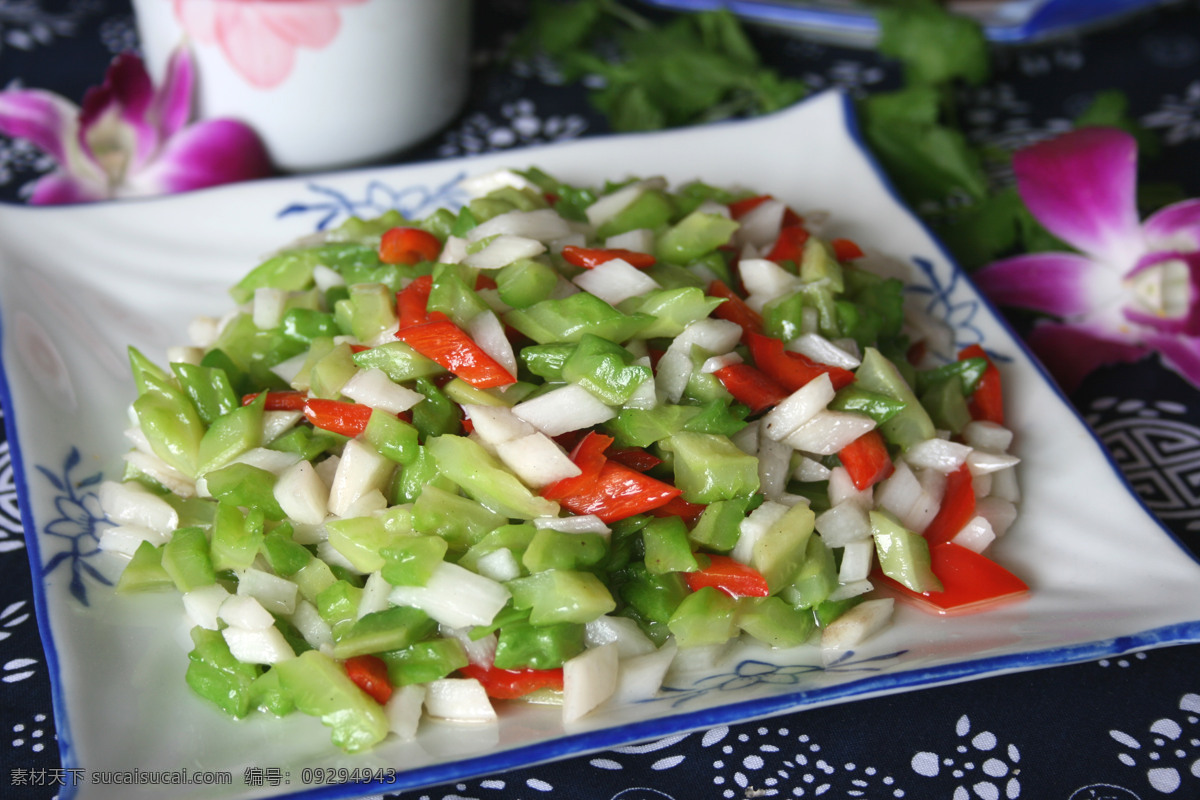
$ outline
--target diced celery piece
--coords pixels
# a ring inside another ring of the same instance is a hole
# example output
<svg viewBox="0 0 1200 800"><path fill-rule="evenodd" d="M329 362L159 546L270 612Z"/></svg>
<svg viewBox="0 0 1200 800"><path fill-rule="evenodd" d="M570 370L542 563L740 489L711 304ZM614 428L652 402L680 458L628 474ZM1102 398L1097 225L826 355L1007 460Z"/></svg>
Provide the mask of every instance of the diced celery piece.
<svg viewBox="0 0 1200 800"><path fill-rule="evenodd" d="M653 291L629 299L619 304L620 311L628 314L641 313L653 317L654 321L637 333L637 338L646 339L678 336L686 326L697 320L705 318L722 303L721 299L707 296L701 288L686 286Z"/></svg>
<svg viewBox="0 0 1200 800"><path fill-rule="evenodd" d="M202 475L226 465L239 455L260 445L262 436L262 422L266 393L261 393L251 403L238 407L214 420L199 443L197 475Z"/></svg>
<svg viewBox="0 0 1200 800"><path fill-rule="evenodd" d="M472 439L454 435L441 435L428 440L425 445L436 461L442 473L472 497L493 511L507 518L532 519L544 516L557 516L558 504L534 494L480 445Z"/></svg>
<svg viewBox="0 0 1200 800"><path fill-rule="evenodd" d="M273 669L278 670L283 688L291 694L297 709L306 714L317 717L330 728L333 743L347 752L356 752L368 749L383 740L389 731L388 719L381 706L354 683L340 664L317 650L311 650L275 665Z"/></svg>
<svg viewBox="0 0 1200 800"><path fill-rule="evenodd" d="M680 648L722 644L737 635L736 612L736 602L732 597L712 587L705 587L685 596L670 618L667 624Z"/></svg>
<svg viewBox="0 0 1200 800"><path fill-rule="evenodd" d="M519 563L522 559L524 552L539 530L529 523L521 523L500 526L485 536L468 550L458 561L459 565L477 572L478 559L502 548L510 549Z"/></svg>
<svg viewBox="0 0 1200 800"><path fill-rule="evenodd" d="M791 582L779 595L792 605L801 608L813 608L823 602L838 587L838 570L832 550L825 545L819 534L814 533L808 540L805 560Z"/></svg>
<svg viewBox="0 0 1200 800"><path fill-rule="evenodd" d="M274 487L277 479L274 474L258 467L239 462L235 462L209 473L205 477L210 494L220 500L224 500L241 507L258 509L270 520L283 520L286 516L274 496Z"/></svg>
<svg viewBox="0 0 1200 800"><path fill-rule="evenodd" d="M811 236L805 242L799 267L799 278L807 284L822 282L836 294L844 291L843 270L829 245L819 237Z"/></svg>
<svg viewBox="0 0 1200 800"><path fill-rule="evenodd" d="M337 582L337 578L327 563L320 558L313 558L304 566L289 577L297 584L302 597L312 603L317 603L319 594Z"/></svg>
<svg viewBox="0 0 1200 800"><path fill-rule="evenodd" d="M185 681L198 696L214 704L228 715L237 718L245 717L251 709L252 688L261 671L260 666L241 663L234 657L220 632L195 626L190 633L194 648L189 652Z"/></svg>
<svg viewBox="0 0 1200 800"><path fill-rule="evenodd" d="M171 578L180 592L185 592L215 583L216 577L212 561L209 555L209 542L204 530L198 527L184 527L176 530L164 546L162 554L162 567Z"/></svg>
<svg viewBox="0 0 1200 800"><path fill-rule="evenodd" d="M365 283L348 286L348 297L335 305L335 315L338 319L339 326L347 330L361 342L369 342L388 329L394 328L397 322L394 292L382 283Z"/></svg>
<svg viewBox="0 0 1200 800"><path fill-rule="evenodd" d="M530 609L530 622L537 626L565 622L586 623L614 610L617 605L606 587L593 573L570 570L560 570L552 569L512 580L505 584L512 594L514 609Z"/></svg>
<svg viewBox="0 0 1200 800"><path fill-rule="evenodd" d="M412 387L426 397L412 409L413 423L422 437L430 437L442 434L456 433L461 427L462 413L460 407L448 398L440 388L427 378L416 378Z"/></svg>
<svg viewBox="0 0 1200 800"><path fill-rule="evenodd" d="M314 557L308 549L291 538L290 529L286 530L282 527L266 533L263 537L261 551L275 573L283 577L290 577L306 566Z"/></svg>
<svg viewBox="0 0 1200 800"><path fill-rule="evenodd" d="M688 534L689 539L695 546L720 553L728 553L736 544L740 533L739 526L758 501L750 497L743 497L727 500L720 500L707 505L694 526Z"/></svg>
<svg viewBox="0 0 1200 800"><path fill-rule="evenodd" d="M516 621L500 627L494 665L501 669L519 669L523 668L550 669L561 667L564 662L585 650L585 628L583 624L566 622L553 624L537 625L524 621Z"/></svg>
<svg viewBox="0 0 1200 800"><path fill-rule="evenodd" d="M618 592L622 599L637 611L638 616L653 623L666 624L678 606L688 594L689 590L682 576L677 573L670 573L655 575L649 572L643 563L632 563L625 570L618 588Z"/></svg>
<svg viewBox="0 0 1200 800"><path fill-rule="evenodd" d="M641 530L645 552L645 564L650 573L659 575L674 572L691 572L699 569L699 565L691 549L686 526L679 517L663 517L650 522Z"/></svg>
<svg viewBox="0 0 1200 800"><path fill-rule="evenodd" d="M380 454L397 463L404 464L411 462L417 456L418 440L418 432L416 428L391 413L378 409L373 409L367 426L362 435L365 440Z"/></svg>
<svg viewBox="0 0 1200 800"><path fill-rule="evenodd" d="M219 501L216 505L209 548L214 568L219 571L232 570L243 570L250 567L263 544L264 516L261 510L254 508L244 512L234 503Z"/></svg>
<svg viewBox="0 0 1200 800"><path fill-rule="evenodd" d="M760 641L774 648L789 648L804 644L810 637L816 626L812 613L808 610L795 608L777 596L763 598L753 597L738 598L736 620L739 628Z"/></svg>
<svg viewBox="0 0 1200 800"><path fill-rule="evenodd" d="M806 504L798 504L793 506L754 543L749 564L766 578L770 593L775 594L792 582L806 558L808 539L814 531L815 513Z"/></svg>
<svg viewBox="0 0 1200 800"><path fill-rule="evenodd" d="M683 430L688 421L698 415L700 411L699 407L668 404L661 404L649 409L624 408L615 417L604 424L605 430L613 436L619 446L645 447L667 438Z"/></svg>
<svg viewBox="0 0 1200 800"><path fill-rule="evenodd" d="M204 424L211 425L213 421L239 407L241 403L235 394L226 371L222 368L185 363L172 363L171 367L181 388L192 402Z"/></svg>
<svg viewBox="0 0 1200 800"><path fill-rule="evenodd" d="M361 599L362 589L354 585L344 578L340 578L318 593L315 604L321 617L332 628L335 640L357 620L357 612Z"/></svg>
<svg viewBox="0 0 1200 800"><path fill-rule="evenodd" d="M475 500L432 486L426 486L413 504L413 526L418 532L437 535L462 551L476 543L485 535L507 521L506 516L496 513Z"/></svg>
<svg viewBox="0 0 1200 800"><path fill-rule="evenodd" d="M142 431L155 454L169 465L188 476L195 476L199 457L199 447L205 431L204 424L190 399L174 386L164 381L157 381L147 374L142 377L148 388L134 400L133 409Z"/></svg>
<svg viewBox="0 0 1200 800"><path fill-rule="evenodd" d="M728 243L733 234L739 227L739 223L719 214L708 213L698 210L689 214L660 235L655 246L658 257L675 264L688 264L722 245Z"/></svg>
<svg viewBox="0 0 1200 800"><path fill-rule="evenodd" d="M422 684L445 677L454 671L466 666L469 662L462 645L456 639L436 638L426 641L416 642L402 649L378 653L387 665L389 680L394 686L402 686L414 684Z"/></svg>
<svg viewBox="0 0 1200 800"><path fill-rule="evenodd" d="M283 688L278 671L269 668L256 678L251 684L249 690L249 706L279 717L285 716L295 710L295 705L290 693Z"/></svg>
<svg viewBox="0 0 1200 800"><path fill-rule="evenodd" d="M606 537L593 533L566 533L548 528L538 530L529 542L521 559L522 563L529 572L539 572L550 569L562 569L566 570L583 569L598 564L606 557L608 549Z"/></svg>
<svg viewBox="0 0 1200 800"><path fill-rule="evenodd" d="M431 359L421 355L404 342L394 341L371 347L353 354L353 361L360 367L365 369L374 368L380 369L392 380L399 383L422 377L437 375L445 372L444 368Z"/></svg>
<svg viewBox="0 0 1200 800"><path fill-rule="evenodd" d="M552 267L533 259L520 259L496 271L495 279L499 296L504 303L514 308L524 308L549 298L557 285L558 276Z"/></svg>
<svg viewBox="0 0 1200 800"><path fill-rule="evenodd" d="M682 490L684 499L691 502L704 504L753 494L759 490L758 459L742 451L726 436L681 431L663 440L662 446L673 454L673 466L675 474L675 485Z"/></svg>
<svg viewBox="0 0 1200 800"><path fill-rule="evenodd" d="M385 560L384 565L381 570L383 578L389 583L396 586L424 586L438 565L444 560L448 547L447 539L434 535L408 535L399 537L380 551Z"/></svg>
<svg viewBox="0 0 1200 800"><path fill-rule="evenodd" d="M336 345L313 365L309 374L309 390L316 397L326 399L337 399L343 386L359 370L353 359L353 353L349 344L344 342Z"/></svg>
<svg viewBox="0 0 1200 800"><path fill-rule="evenodd" d="M936 435L935 426L911 388L895 365L873 347L867 347L864 351L861 364L855 373L856 383L860 388L887 396L904 404L903 409L879 426L880 433L891 443L905 449L921 441L932 438Z"/></svg>
<svg viewBox="0 0 1200 800"><path fill-rule="evenodd" d="M597 237L603 239L629 231L643 228L656 229L667 224L675 213L675 205L667 194L661 190L646 188L630 204L600 225L596 232Z"/></svg>
<svg viewBox="0 0 1200 800"><path fill-rule="evenodd" d="M115 588L116 593L121 594L144 591L152 591L176 587L175 583L162 564L163 546L155 546L144 540L135 551L131 559L122 571Z"/></svg>
<svg viewBox="0 0 1200 800"><path fill-rule="evenodd" d="M615 343L592 334L584 334L579 340L576 347L563 364L562 375L564 380L579 384L608 405L620 405L626 402L643 382L653 377L650 367L631 363L635 360L632 353Z"/></svg>
<svg viewBox="0 0 1200 800"><path fill-rule="evenodd" d="M907 529L889 513L882 511L870 511L869 516L878 560L884 574L915 592L941 592L944 586L931 569L929 546L924 537Z"/></svg>
<svg viewBox="0 0 1200 800"><path fill-rule="evenodd" d="M376 516L362 516L330 520L325 525L330 545L361 573L369 573L381 570L387 561L381 553L383 549L394 545L404 538L404 534L390 529Z"/></svg>
<svg viewBox="0 0 1200 800"><path fill-rule="evenodd" d="M433 634L437 629L437 623L421 610L409 607L391 607L384 610L368 613L339 632L333 649L333 656L342 659L364 654L384 652L404 648Z"/></svg>
<svg viewBox="0 0 1200 800"><path fill-rule="evenodd" d="M586 292L579 292L560 299L548 299L525 308L514 309L504 314L504 321L539 344L577 341L587 332L618 343L628 340L653 322L653 318L645 314L624 314L598 297Z"/></svg>

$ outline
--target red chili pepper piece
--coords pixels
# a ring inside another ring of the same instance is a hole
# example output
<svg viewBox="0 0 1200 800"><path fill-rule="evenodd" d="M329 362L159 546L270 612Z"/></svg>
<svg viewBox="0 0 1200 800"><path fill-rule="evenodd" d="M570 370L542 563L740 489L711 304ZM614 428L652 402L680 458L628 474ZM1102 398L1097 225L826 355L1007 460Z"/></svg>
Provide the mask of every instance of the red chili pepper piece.
<svg viewBox="0 0 1200 800"><path fill-rule="evenodd" d="M270 411L302 411L308 398L306 393L297 391L276 391L267 393L264 409ZM243 396L242 405L249 405L258 397L260 393L254 393Z"/></svg>
<svg viewBox="0 0 1200 800"><path fill-rule="evenodd" d="M558 500L563 507L578 515L593 514L605 522L613 522L661 507L680 494L682 490L611 460L606 460L596 480L593 484Z"/></svg>
<svg viewBox="0 0 1200 800"><path fill-rule="evenodd" d="M719 280L713 280L709 285L706 293L710 296L726 300L713 311L713 316L739 325L743 330L745 334L762 332L763 320L760 314L745 303L743 299L727 285Z"/></svg>
<svg viewBox="0 0 1200 800"><path fill-rule="evenodd" d="M586 434L574 447L569 456L572 462L581 469L581 475L562 479L544 488L540 494L547 499L558 500L585 491L597 481L607 460L604 451L614 442L612 437L592 431Z"/></svg>
<svg viewBox="0 0 1200 800"><path fill-rule="evenodd" d="M885 441L878 430L871 430L841 449L838 453L839 460L846 469L857 489L861 491L890 476L895 468L889 454Z"/></svg>
<svg viewBox="0 0 1200 800"><path fill-rule="evenodd" d="M422 355L434 361L456 376L466 381L477 388L493 388L515 383L516 378L455 324L447 320L438 320L399 329L396 336Z"/></svg>
<svg viewBox="0 0 1200 800"><path fill-rule="evenodd" d="M394 227L385 232L381 237L378 253L381 262L389 264L412 264L436 261L441 251L442 245L436 236L420 228L406 227Z"/></svg>
<svg viewBox="0 0 1200 800"><path fill-rule="evenodd" d="M989 558L952 542L930 546L931 569L943 584L943 591L919 593L910 590L878 571L874 573L872 580L878 585L886 586L900 598L930 613L942 615L958 615L989 610L999 605L1019 599L1028 593L1029 587L1024 581Z"/></svg>
<svg viewBox="0 0 1200 800"><path fill-rule="evenodd" d="M355 437L363 433L370 419L372 408L366 405L334 400L317 398L309 398L303 408L303 412L310 423L319 428L350 437Z"/></svg>
<svg viewBox="0 0 1200 800"><path fill-rule="evenodd" d="M854 381L854 373L846 369L817 362L802 354L786 350L782 340L761 334L748 334L745 339L756 366L790 393L795 391L823 373L828 373L835 390L841 389Z"/></svg>
<svg viewBox="0 0 1200 800"><path fill-rule="evenodd" d="M779 403L789 395L789 391L756 367L743 363L736 363L720 368L713 373L738 402L748 406L752 414L757 414Z"/></svg>
<svg viewBox="0 0 1200 800"><path fill-rule="evenodd" d="M590 269L612 260L620 258L637 268L642 269L652 266L656 263L655 255L619 248L588 248L572 245L568 245L562 248L561 254L567 262L577 267Z"/></svg>
<svg viewBox="0 0 1200 800"><path fill-rule="evenodd" d="M842 261L854 260L863 256L864 252L857 243L851 240L842 238L839 238L830 240L830 245L837 260Z"/></svg>
<svg viewBox="0 0 1200 800"><path fill-rule="evenodd" d="M475 291L479 291L487 289L497 289L499 284L488 274L481 272L477 275L474 287Z"/></svg>
<svg viewBox="0 0 1200 800"><path fill-rule="evenodd" d="M938 513L926 528L923 535L931 546L951 540L970 520L975 515L976 501L973 485L973 479L968 467L964 464L954 471L948 474L942 501Z"/></svg>
<svg viewBox="0 0 1200 800"><path fill-rule="evenodd" d="M655 517L668 517L672 516L681 518L687 526L691 527L695 524L707 506L686 501L680 496L672 499L665 504L649 511Z"/></svg>
<svg viewBox="0 0 1200 800"><path fill-rule="evenodd" d="M640 472L646 472L662 463L662 459L656 456L643 448L633 446L625 448L614 448L608 452L608 457L613 460Z"/></svg>
<svg viewBox="0 0 1200 800"><path fill-rule="evenodd" d="M798 262L802 259L804 245L810 236L809 232L800 225L789 225L781 228L778 238L765 258L778 262L787 261Z"/></svg>
<svg viewBox="0 0 1200 800"><path fill-rule="evenodd" d="M403 329L433 321L439 321L448 319L445 314L438 312L428 312L427 307L429 298L432 288L432 276L426 275L415 278L403 289L397 293L397 309L399 328Z"/></svg>
<svg viewBox="0 0 1200 800"><path fill-rule="evenodd" d="M563 686L563 672L562 668L548 669L523 668L514 670L480 666L472 664L459 669L460 673L469 678L474 678L481 683L489 697L496 699L515 699L544 688L561 690Z"/></svg>
<svg viewBox="0 0 1200 800"><path fill-rule="evenodd" d="M711 586L732 597L765 597L770 594L766 579L758 571L727 556L712 554L707 556L710 560L710 564L700 571L683 573L683 577L692 591Z"/></svg>
<svg viewBox="0 0 1200 800"><path fill-rule="evenodd" d="M388 701L392 694L393 690L388 674L386 663L377 656L367 654L348 658L343 664L349 678L365 692L382 705Z"/></svg>
<svg viewBox="0 0 1200 800"><path fill-rule="evenodd" d="M963 349L959 354L959 360L975 357L982 357L988 361L988 365L979 381L975 391L967 402L973 419L993 422L1003 426L1005 418L1001 376L998 368L980 345L974 344Z"/></svg>

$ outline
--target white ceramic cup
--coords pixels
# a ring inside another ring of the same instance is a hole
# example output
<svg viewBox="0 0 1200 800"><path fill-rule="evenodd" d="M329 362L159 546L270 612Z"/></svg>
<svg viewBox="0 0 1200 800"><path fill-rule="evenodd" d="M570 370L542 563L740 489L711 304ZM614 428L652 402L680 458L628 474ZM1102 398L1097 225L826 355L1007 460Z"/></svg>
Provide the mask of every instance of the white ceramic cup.
<svg viewBox="0 0 1200 800"><path fill-rule="evenodd" d="M335 169L383 160L430 136L448 123L465 102L469 78L470 0L133 0L145 64L156 82L161 82L171 53L182 42L189 44L196 66L196 114L201 118L232 117L257 130L277 168L291 172Z"/></svg>

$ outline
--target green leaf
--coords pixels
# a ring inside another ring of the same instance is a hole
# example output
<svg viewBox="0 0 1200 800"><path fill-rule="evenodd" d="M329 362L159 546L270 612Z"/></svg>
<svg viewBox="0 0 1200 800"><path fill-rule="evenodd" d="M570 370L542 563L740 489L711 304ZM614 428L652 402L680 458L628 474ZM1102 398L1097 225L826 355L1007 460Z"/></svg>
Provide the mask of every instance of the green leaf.
<svg viewBox="0 0 1200 800"><path fill-rule="evenodd" d="M980 26L970 19L950 12L930 0L885 6L875 12L880 26L879 52L903 62L908 80L914 83L940 84L960 79L977 86L987 80L990 70L987 41Z"/></svg>

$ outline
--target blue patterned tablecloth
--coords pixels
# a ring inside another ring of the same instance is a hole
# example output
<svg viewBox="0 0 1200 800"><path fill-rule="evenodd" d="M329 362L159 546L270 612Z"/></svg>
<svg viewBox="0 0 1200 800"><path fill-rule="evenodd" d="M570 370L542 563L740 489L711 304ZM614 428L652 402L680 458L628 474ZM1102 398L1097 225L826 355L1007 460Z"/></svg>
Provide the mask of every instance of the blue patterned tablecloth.
<svg viewBox="0 0 1200 800"><path fill-rule="evenodd" d="M1200 646L1178 646L1089 663L1010 675L785 715L768 721L714 729L401 795L405 800L535 799L668 800L814 797L927 800L1141 800L1200 797ZM1189 0L1074 38L998 51L994 79L964 97L966 127L973 138L1009 149L1067 126L1097 91L1113 88L1127 92L1131 115L1161 138L1162 153L1141 163L1145 179L1177 181L1190 196L1200 196L1200 3ZM1151 509L1196 553L1200 542L1200 392L1152 360L1094 373L1071 397ZM45 660L33 612L32 589L8 447L0 446L0 798L52 798L70 778L59 763ZM488 152L602 133L608 130L580 87L562 85L548 65L538 62L507 63L498 57L527 9L521 0L478 3L474 85L466 110L449 128L405 157L414 160ZM47 87L78 101L115 53L138 46L128 0L0 0L0 86ZM767 63L817 89L838 85L859 94L896 85L896 68L869 52L828 46L777 32L753 32ZM0 200L20 203L23 187L52 165L24 142L0 138Z"/></svg>

